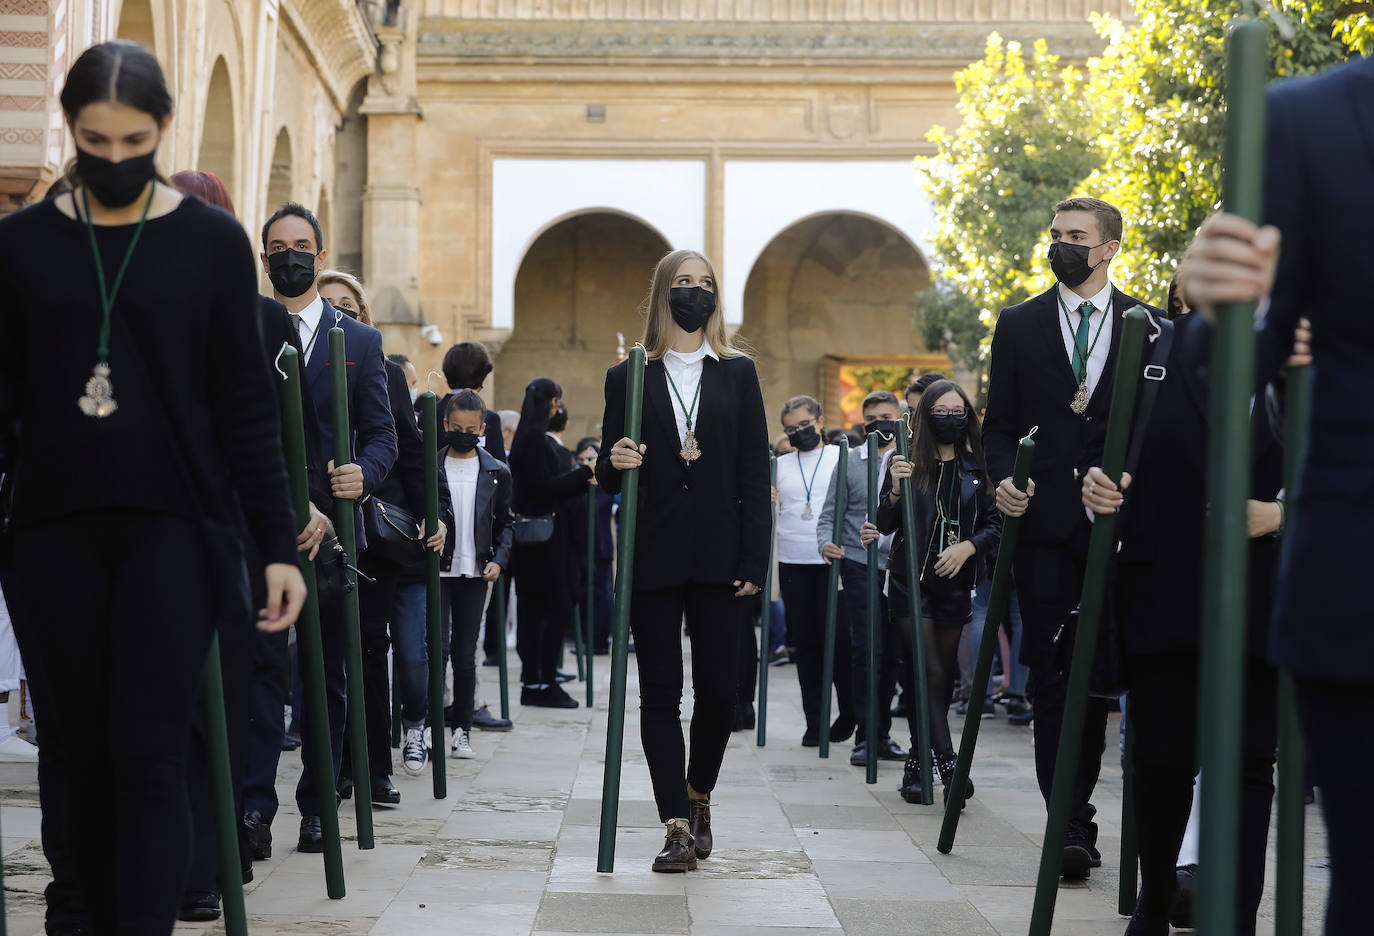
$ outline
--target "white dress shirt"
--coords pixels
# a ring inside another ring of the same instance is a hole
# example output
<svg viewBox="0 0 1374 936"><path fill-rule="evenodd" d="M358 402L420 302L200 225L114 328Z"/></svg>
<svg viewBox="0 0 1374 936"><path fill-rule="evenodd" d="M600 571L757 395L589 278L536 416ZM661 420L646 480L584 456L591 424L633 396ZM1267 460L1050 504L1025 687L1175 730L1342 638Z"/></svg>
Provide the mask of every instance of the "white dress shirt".
<svg viewBox="0 0 1374 936"><path fill-rule="evenodd" d="M1086 374L1087 394L1091 397L1104 370L1110 351L1114 324L1110 310L1113 288L1110 280L1101 291L1086 300L1093 305L1095 310L1089 317L1089 328L1086 343L1092 350L1088 357ZM1075 337L1079 324L1078 308L1085 300L1062 283L1058 285L1059 296L1063 305L1056 310L1067 357L1071 367L1074 355ZM1064 306L1068 309L1068 316L1063 313Z"/></svg>
<svg viewBox="0 0 1374 936"><path fill-rule="evenodd" d="M780 563L803 565L823 564L824 560L816 548L818 524L834 472L839 462L839 446L821 445L809 452L789 453L778 459L777 485L778 495L777 556ZM810 491L810 519L804 519L807 509L807 487Z"/></svg>
<svg viewBox="0 0 1374 936"><path fill-rule="evenodd" d="M320 329L323 312L323 299L317 294L314 300L299 313L297 320L301 345L304 352L303 358L307 363L311 358L317 345L325 342L323 336L317 335ZM329 327L334 326L331 322Z"/></svg>
<svg viewBox="0 0 1374 936"><path fill-rule="evenodd" d="M441 574L446 577L479 577L480 573L476 564L475 533L475 499L480 466L480 457L462 458L447 456L443 461L449 488L455 528L451 533L455 538L455 547L450 570Z"/></svg>
<svg viewBox="0 0 1374 936"><path fill-rule="evenodd" d="M668 388L678 430L680 442L685 445L687 426L687 413L683 406L692 407L694 399L698 399L698 407L693 411L692 426L695 431L699 410L698 390L704 373L704 359L708 356L718 361L720 357L703 335L702 346L696 352L686 353L669 350L663 357L665 369L672 381ZM673 392L674 384L677 392Z"/></svg>

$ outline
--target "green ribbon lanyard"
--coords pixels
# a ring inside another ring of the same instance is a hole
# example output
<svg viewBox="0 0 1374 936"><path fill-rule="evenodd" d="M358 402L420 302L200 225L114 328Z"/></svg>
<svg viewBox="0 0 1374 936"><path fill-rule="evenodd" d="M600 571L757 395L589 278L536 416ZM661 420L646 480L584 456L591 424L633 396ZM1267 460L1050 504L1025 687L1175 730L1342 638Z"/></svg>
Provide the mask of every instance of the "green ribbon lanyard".
<svg viewBox="0 0 1374 936"><path fill-rule="evenodd" d="M97 360L93 373L86 386L86 394L77 401L84 414L97 418L105 418L117 410L109 377L110 340L112 311L116 296L145 226L156 191L157 180L153 178L147 200L133 236L119 267L112 288L108 288L90 209L88 188L82 187L82 203L89 240L101 295L102 321L98 339Z"/></svg>
<svg viewBox="0 0 1374 936"><path fill-rule="evenodd" d="M813 467L810 480L808 483L801 459L801 452L797 451L799 474L801 478L806 496L806 506L802 516L802 520L809 520L813 518L811 503L814 482L820 465L824 458L825 446L820 446L818 457Z"/></svg>
<svg viewBox="0 0 1374 936"><path fill-rule="evenodd" d="M665 364L663 369L674 395L682 408L685 416L685 424L688 434L692 433L693 427L693 418L696 411L700 396L702 380L699 379L690 410L679 392L675 382L672 377L669 369Z"/></svg>
<svg viewBox="0 0 1374 936"><path fill-rule="evenodd" d="M1083 363L1084 375L1080 378L1075 372L1075 378L1082 383L1086 382L1086 377L1089 359L1097 344L1100 339L1104 325L1110 312L1110 301L1107 309L1098 325L1096 333L1086 352L1078 342L1076 332L1069 318L1069 310L1058 287L1056 287L1056 296L1064 316L1073 344Z"/></svg>

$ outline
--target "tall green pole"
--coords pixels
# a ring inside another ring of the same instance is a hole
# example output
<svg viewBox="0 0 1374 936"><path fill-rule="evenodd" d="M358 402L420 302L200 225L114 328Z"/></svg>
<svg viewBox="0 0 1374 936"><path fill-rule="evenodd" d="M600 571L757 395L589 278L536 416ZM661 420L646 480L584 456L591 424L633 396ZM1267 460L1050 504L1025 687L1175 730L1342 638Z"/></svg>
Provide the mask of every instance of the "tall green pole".
<svg viewBox="0 0 1374 936"><path fill-rule="evenodd" d="M356 574L351 567L346 573L350 586L344 597L344 619L347 654L347 721L352 769L358 794L354 796L359 849L373 849L374 841L370 787L370 770L366 737L366 714L362 668L359 605ZM344 331L335 325L329 332L333 459L336 467L352 463L351 431L348 410L347 365ZM355 568L359 558L357 551L354 500L335 497L335 527L348 563ZM320 800L327 799L334 789L333 783L317 791Z"/></svg>
<svg viewBox="0 0 1374 936"><path fill-rule="evenodd" d="M432 739L431 752L433 795L435 799L445 799L447 794L444 701L444 669L441 584L440 579L440 555L426 547L426 610L429 676L429 721ZM420 396L424 462L424 476L426 503L425 528L426 538L439 529L438 464L436 453L439 449L435 393L427 391ZM451 652L459 651L455 645Z"/></svg>
<svg viewBox="0 0 1374 936"><path fill-rule="evenodd" d="M1118 913L1123 916L1132 916L1136 907L1138 892L1138 839L1134 810L1135 782L1133 744L1133 727L1131 723L1131 706L1128 699L1122 710L1124 729L1122 762L1123 770L1122 825L1120 851L1120 873L1118 891Z"/></svg>
<svg viewBox="0 0 1374 936"><path fill-rule="evenodd" d="M882 648L882 628L879 618L879 546L876 540L866 547L866 569L867 583L865 612L867 635L867 675L865 744L866 754L866 784L877 784L878 777L879 715L878 681ZM867 520L876 525L878 508L880 447L876 433L869 433L867 440ZM841 513L841 498L847 491L837 488L836 513Z"/></svg>
<svg viewBox="0 0 1374 936"><path fill-rule="evenodd" d="M963 727L952 790L962 790L966 788L982 719L982 712L999 632L1009 605L1012 583L1012 567L1019 537L1022 517L1004 517L1000 542L989 592L989 598L968 705L968 713ZM954 796L946 799L945 812L937 847L942 854L949 854L952 849L963 809L963 797ZM1012 483L1020 492L1026 490L1035 450L1034 436L1038 428L1032 428L1019 444L1013 470Z"/></svg>
<svg viewBox="0 0 1374 936"><path fill-rule="evenodd" d="M638 499L639 470L634 469L623 472L620 512L619 556L617 568L607 736L597 868L598 872L609 873L614 872L615 842L623 750L627 671ZM646 353L642 346L636 346L629 352L625 413L625 436L640 445Z"/></svg>
<svg viewBox="0 0 1374 936"><path fill-rule="evenodd" d="M914 508L914 486L909 479L904 479L898 485L901 519L905 549L905 568L910 604L914 699L907 703L917 707L917 736L915 740L921 779L921 805L933 805L933 774L930 720L931 716L927 686L926 650L921 627L919 572L920 560ZM897 455L909 458L909 443L907 433L903 427L896 434ZM962 804L962 797L955 797L958 801Z"/></svg>
<svg viewBox="0 0 1374 936"><path fill-rule="evenodd" d="M327 702L315 564L301 552L299 556L307 591L307 598L296 624L298 641L297 649L306 697L304 703L313 714L302 737L303 744L309 746L315 786L321 793L319 798L327 895L332 899L341 899L346 895L336 797L326 794L334 788L332 748ZM303 529L310 519L307 467L298 352L288 344L282 351L278 362L287 376L282 388L284 448L296 529Z"/></svg>
<svg viewBox="0 0 1374 936"><path fill-rule="evenodd" d="M1285 671L1279 674L1279 709L1277 819L1277 866L1275 886L1275 936L1301 936L1303 919L1306 753L1298 721L1292 676ZM1311 368L1304 366L1289 371L1286 381L1287 392L1284 447L1285 526L1291 526L1297 511L1298 469L1304 459L1311 403Z"/></svg>
<svg viewBox="0 0 1374 936"><path fill-rule="evenodd" d="M597 489L595 484L589 484L587 498L587 567L583 621L585 632L584 642L586 653L585 675L586 705L589 710L593 709L594 693L594 674L593 661L595 649L595 588L596 552Z"/></svg>
<svg viewBox="0 0 1374 936"><path fill-rule="evenodd" d="M1095 516L1090 538L1076 632L1036 890L1029 932L1031 936L1050 936L1069 819L1072 807L1099 625L1103 615L1109 562L1116 545L1117 514ZM1138 305L1125 313L1113 386L1101 470L1118 484L1123 472L1140 376L1144 334L1149 315ZM1230 930L1205 930L1219 934Z"/></svg>
<svg viewBox="0 0 1374 936"><path fill-rule="evenodd" d="M1217 307L1211 368L1207 460L1208 513L1205 521L1201 648L1198 739L1204 782L1201 793L1199 875L1196 921L1199 932L1222 934L1236 931L1238 860L1249 553L1247 502L1250 491L1252 449L1250 403L1255 384L1254 302L1225 304ZM1227 45L1227 129L1223 163L1223 204L1226 211L1257 221L1263 207L1265 88L1268 70L1267 29L1263 23L1250 18L1232 28Z"/></svg>
<svg viewBox="0 0 1374 936"><path fill-rule="evenodd" d="M239 826L235 804L223 688L223 680L218 635L213 633L205 664L202 685L202 703L205 709L207 732L206 744L209 751L219 860L219 875L226 936L247 936L247 925L239 847ZM0 908L0 921L4 912Z"/></svg>
<svg viewBox="0 0 1374 936"><path fill-rule="evenodd" d="M572 609L573 617L573 626L578 679L585 682L586 678L585 662L586 652L586 646L584 636L584 621L580 604L575 604Z"/></svg>
<svg viewBox="0 0 1374 936"><path fill-rule="evenodd" d="M500 631L499 647L498 652L499 706L502 719L510 719L510 704L508 651L506 637L508 623L507 602L507 574L503 572L495 584L495 594L492 599L496 604L496 614Z"/></svg>
<svg viewBox="0 0 1374 936"><path fill-rule="evenodd" d="M392 703L392 748L399 748L403 740L402 709L402 699L400 689L399 664L396 656L393 652L392 658L391 677Z"/></svg>
<svg viewBox="0 0 1374 936"><path fill-rule="evenodd" d="M770 523L769 556L762 595L762 605L760 615L758 699L756 718L757 728L757 744L760 748L766 745L766 733L769 657L771 650L771 600L773 581L773 552L775 548L777 511L776 503L770 503ZM770 455L769 463L770 479L770 488L777 488L777 458Z"/></svg>
<svg viewBox="0 0 1374 936"><path fill-rule="evenodd" d="M818 735L819 757L828 758L829 754L836 630L839 604L840 563L832 562L829 569L820 694L820 722ZM847 476L849 447L847 437L842 436L839 441L839 456L836 468L837 500L831 542L838 544L842 543L844 511L839 508L841 492L847 492Z"/></svg>

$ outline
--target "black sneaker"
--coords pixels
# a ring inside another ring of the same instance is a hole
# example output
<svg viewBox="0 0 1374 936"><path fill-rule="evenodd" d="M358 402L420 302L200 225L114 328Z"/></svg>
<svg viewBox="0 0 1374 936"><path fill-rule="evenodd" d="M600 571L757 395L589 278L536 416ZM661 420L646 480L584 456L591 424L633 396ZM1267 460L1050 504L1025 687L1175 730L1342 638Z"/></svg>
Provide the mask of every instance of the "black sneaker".
<svg viewBox="0 0 1374 936"><path fill-rule="evenodd" d="M187 891L183 896L182 902L178 917L180 921L195 922L206 922L218 920L221 915L221 905L218 895L208 892Z"/></svg>
<svg viewBox="0 0 1374 936"><path fill-rule="evenodd" d="M1061 869L1061 879L1075 881L1086 880L1090 877L1093 864L1092 844L1084 829L1070 826L1062 856ZM1100 865L1100 855L1098 861Z"/></svg>
<svg viewBox="0 0 1374 936"><path fill-rule="evenodd" d="M1193 915L1193 897L1198 866L1194 863L1176 868L1177 887L1168 914L1168 922L1177 929L1190 929L1194 928Z"/></svg>
<svg viewBox="0 0 1374 936"><path fill-rule="evenodd" d="M854 746L849 761L850 765L861 767L867 765L867 742L860 740Z"/></svg>
<svg viewBox="0 0 1374 936"><path fill-rule="evenodd" d="M476 730L499 732L511 731L513 725L512 720L499 717L491 713L487 704L473 712L472 721L472 728Z"/></svg>
<svg viewBox="0 0 1374 936"><path fill-rule="evenodd" d="M579 703L574 699L560 686L555 685L538 690L526 689L522 691L521 704L533 707L538 707L564 709L575 709L579 707Z"/></svg>
<svg viewBox="0 0 1374 936"><path fill-rule="evenodd" d="M780 647L770 652L767 664L771 667L776 667L786 665L791 662L791 658L786 648Z"/></svg>

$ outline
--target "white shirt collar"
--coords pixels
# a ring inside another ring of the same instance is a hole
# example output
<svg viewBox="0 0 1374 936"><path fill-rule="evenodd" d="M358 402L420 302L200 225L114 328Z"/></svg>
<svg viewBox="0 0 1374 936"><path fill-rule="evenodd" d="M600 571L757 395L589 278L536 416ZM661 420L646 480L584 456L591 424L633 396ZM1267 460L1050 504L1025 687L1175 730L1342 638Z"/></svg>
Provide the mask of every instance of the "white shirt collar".
<svg viewBox="0 0 1374 936"><path fill-rule="evenodd" d="M317 294L313 301L299 313L302 323L309 328L312 334L318 330L323 313L323 299Z"/></svg>
<svg viewBox="0 0 1374 936"><path fill-rule="evenodd" d="M669 349L664 358L671 357L684 364L691 365L701 361L708 356L718 361L721 359L718 354L707 339L703 336L702 345L696 352L684 353Z"/></svg>
<svg viewBox="0 0 1374 936"><path fill-rule="evenodd" d="M1110 279L1101 291L1086 300L1092 303L1097 312L1105 312L1109 305L1113 294L1113 285ZM1061 283L1058 286L1061 299L1070 312L1076 312L1084 299Z"/></svg>

